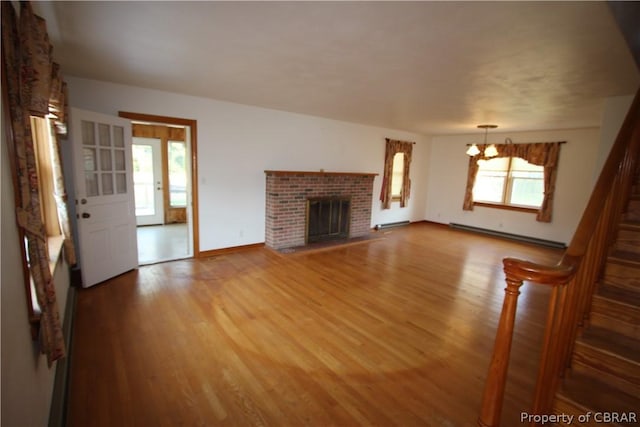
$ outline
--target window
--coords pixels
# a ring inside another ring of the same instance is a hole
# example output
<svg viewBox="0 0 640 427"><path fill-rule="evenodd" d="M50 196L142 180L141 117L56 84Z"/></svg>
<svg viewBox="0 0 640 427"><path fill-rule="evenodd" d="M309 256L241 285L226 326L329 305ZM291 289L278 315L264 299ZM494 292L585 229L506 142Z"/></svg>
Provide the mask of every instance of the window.
<svg viewBox="0 0 640 427"><path fill-rule="evenodd" d="M56 191L54 182L53 157L52 128L49 119L31 116L32 137L36 156L36 166L39 188L39 196L41 208L41 217L48 237L60 236L61 234L58 212L58 207L55 198Z"/></svg>
<svg viewBox="0 0 640 427"><path fill-rule="evenodd" d="M544 166L537 166L529 163L524 159L516 157L501 157L488 160L478 160L478 171L473 189L473 198L474 202L538 209L542 204L544 193Z"/></svg>
<svg viewBox="0 0 640 427"><path fill-rule="evenodd" d="M52 275L63 245L64 238L61 231L58 208L55 197L56 191L54 169L54 149L52 129L49 119L31 116L31 129L35 155L39 189L39 195L41 219L45 229L49 258L49 265ZM35 316L40 316L41 310L37 302L35 286L31 275L29 279L31 311ZM30 267L28 240L24 236L25 261Z"/></svg>
<svg viewBox="0 0 640 427"><path fill-rule="evenodd" d="M169 195L170 207L174 208L187 206L187 184L186 155L186 146L185 142L179 141L169 141L168 146L168 163L169 185Z"/></svg>
<svg viewBox="0 0 640 427"><path fill-rule="evenodd" d="M393 200L399 200L401 196L401 192L403 184L404 166L404 153L400 152L395 154L393 160L392 172L391 185L391 195Z"/></svg>

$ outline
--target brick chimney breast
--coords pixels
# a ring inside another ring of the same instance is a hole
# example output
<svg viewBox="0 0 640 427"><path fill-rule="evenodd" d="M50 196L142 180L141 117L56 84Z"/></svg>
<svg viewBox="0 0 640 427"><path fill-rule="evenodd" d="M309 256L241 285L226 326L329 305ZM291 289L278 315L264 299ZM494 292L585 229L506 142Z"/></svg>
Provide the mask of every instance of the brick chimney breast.
<svg viewBox="0 0 640 427"><path fill-rule="evenodd" d="M283 171L266 170L266 229L265 244L274 249L279 249L306 245L307 202L308 198L333 197L351 197L350 209L351 213L349 229L349 238L360 237L370 233L373 186L374 178L378 174L368 173Z"/></svg>

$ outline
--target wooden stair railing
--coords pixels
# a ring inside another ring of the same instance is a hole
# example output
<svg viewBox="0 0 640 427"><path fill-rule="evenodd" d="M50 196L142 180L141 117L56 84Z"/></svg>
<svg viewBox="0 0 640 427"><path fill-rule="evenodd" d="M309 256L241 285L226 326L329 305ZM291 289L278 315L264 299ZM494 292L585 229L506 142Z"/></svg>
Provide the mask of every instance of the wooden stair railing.
<svg viewBox="0 0 640 427"><path fill-rule="evenodd" d="M478 423L479 427L493 427L499 425L507 375L519 290L525 281L552 287L532 408L530 414L550 414L555 393L570 361L576 337L589 311L597 281L601 275L621 215L630 195L634 172L638 167L638 155L640 151L640 89L636 95L591 195L575 234L560 261L553 267L513 258L504 258L503 263L506 280L505 296L482 402Z"/></svg>

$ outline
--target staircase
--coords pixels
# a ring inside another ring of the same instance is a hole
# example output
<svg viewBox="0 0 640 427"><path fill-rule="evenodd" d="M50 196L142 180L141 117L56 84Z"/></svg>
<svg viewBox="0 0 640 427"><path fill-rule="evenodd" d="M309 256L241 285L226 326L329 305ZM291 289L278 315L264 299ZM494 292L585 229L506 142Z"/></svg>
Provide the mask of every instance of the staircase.
<svg viewBox="0 0 640 427"><path fill-rule="evenodd" d="M478 427L499 427L520 289L526 281L531 286L547 286L551 288L548 311L534 396L530 414L536 414L528 423L532 427L554 423L564 426L640 426L640 93L639 89L607 158L572 240L558 264L546 265L510 257L502 260L507 286L477 423ZM640 70L640 43L637 24L640 13L638 2L607 2Z"/></svg>
<svg viewBox="0 0 640 427"><path fill-rule="evenodd" d="M607 258L603 274L592 300L588 325L576 339L570 369L561 383L554 402L554 414L566 414L575 416L571 426L627 426L640 425L640 171L636 171L631 197L619 224L616 239ZM578 416L591 413L589 422L577 423ZM595 413L602 413L595 419Z"/></svg>
<svg viewBox="0 0 640 427"><path fill-rule="evenodd" d="M533 402L529 413L538 415L530 420L531 427L562 421L568 426L640 426L640 90L638 90L594 188L572 240L557 265L547 265L510 257L503 259L503 268L507 285L478 420L478 427L499 427L520 288L526 282L531 286L549 286L551 291ZM549 421L550 414L560 415Z"/></svg>

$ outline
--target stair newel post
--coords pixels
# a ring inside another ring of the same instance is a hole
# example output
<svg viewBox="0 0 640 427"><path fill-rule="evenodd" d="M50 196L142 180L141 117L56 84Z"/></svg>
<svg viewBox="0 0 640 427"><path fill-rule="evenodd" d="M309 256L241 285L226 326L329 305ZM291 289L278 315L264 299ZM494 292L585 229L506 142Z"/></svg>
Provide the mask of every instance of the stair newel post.
<svg viewBox="0 0 640 427"><path fill-rule="evenodd" d="M540 362L538 371L538 375L534 395L534 400L531 413L536 414L546 413L551 405L549 401L549 389L554 380L557 375L560 362L558 350L562 343L560 339L560 331L562 327L562 321L564 314L566 290L566 286L559 285L553 286L548 310ZM535 427L535 422L531 424Z"/></svg>
<svg viewBox="0 0 640 427"><path fill-rule="evenodd" d="M493 354L489 369L484 391L481 410L478 420L478 427L493 427L499 425L504 395L516 314L517 301L523 281L509 275L505 268L507 286L505 290L505 297L496 335Z"/></svg>

